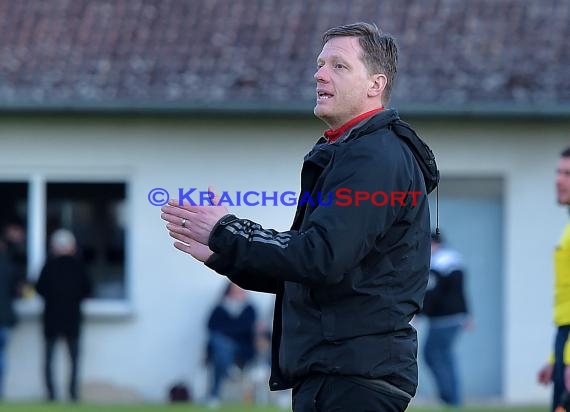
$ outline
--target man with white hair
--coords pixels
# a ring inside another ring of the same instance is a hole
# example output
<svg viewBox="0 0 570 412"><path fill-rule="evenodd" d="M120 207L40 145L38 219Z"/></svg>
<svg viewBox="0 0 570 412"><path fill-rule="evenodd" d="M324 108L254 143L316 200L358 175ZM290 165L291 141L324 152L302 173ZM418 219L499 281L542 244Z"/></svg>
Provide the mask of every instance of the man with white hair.
<svg viewBox="0 0 570 412"><path fill-rule="evenodd" d="M50 239L51 255L42 270L36 288L37 292L41 295L44 301L43 330L45 341L45 362L44 366L45 382L48 400L56 400L56 394L53 381L52 363L54 348L59 337L64 338L68 347L71 364L71 371L69 385L69 393L71 400L78 401L77 378L79 351L79 341L81 325L81 303L91 292L91 284L84 265L76 256L76 241L74 235L69 231L62 228L53 233Z"/></svg>

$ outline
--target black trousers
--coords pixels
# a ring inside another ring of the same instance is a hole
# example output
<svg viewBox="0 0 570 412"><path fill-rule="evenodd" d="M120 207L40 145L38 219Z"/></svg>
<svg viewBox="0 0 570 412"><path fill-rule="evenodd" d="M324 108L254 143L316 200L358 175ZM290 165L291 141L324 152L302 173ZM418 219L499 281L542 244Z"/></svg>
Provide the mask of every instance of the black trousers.
<svg viewBox="0 0 570 412"><path fill-rule="evenodd" d="M307 378L296 385L293 390L293 412L404 412L408 405L411 398L390 390L381 388L372 388L348 377L327 375L315 375Z"/></svg>
<svg viewBox="0 0 570 412"><path fill-rule="evenodd" d="M551 411L554 411L558 405L560 405L563 395L565 392L564 371L565 367L564 362L564 349L570 333L570 325L558 326L555 342L555 348L554 350L555 360L552 377L553 385L553 396L552 400Z"/></svg>
<svg viewBox="0 0 570 412"><path fill-rule="evenodd" d="M70 363L69 392L70 399L74 401L78 400L77 380L79 349L79 338L66 336L67 337L63 337L66 343L69 355ZM56 400L56 395L53 377L53 354L58 337L45 337L45 357L44 372L45 382L48 398L50 400Z"/></svg>

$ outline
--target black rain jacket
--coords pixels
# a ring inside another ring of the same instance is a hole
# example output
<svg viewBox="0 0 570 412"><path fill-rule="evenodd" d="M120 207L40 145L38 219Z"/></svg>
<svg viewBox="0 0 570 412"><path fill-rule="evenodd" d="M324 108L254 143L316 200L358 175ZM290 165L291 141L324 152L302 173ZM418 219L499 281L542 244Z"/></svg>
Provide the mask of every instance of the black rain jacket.
<svg viewBox="0 0 570 412"><path fill-rule="evenodd" d="M431 166L392 131L400 120L395 110L384 110L357 125L335 143L329 144L322 138L305 158L301 176L301 196L310 192L312 200L299 203L291 230L284 232L266 229L254 222L228 215L218 222L210 235L209 246L214 253L205 264L245 289L276 293L273 332L270 390L289 389L303 377L313 374L335 374L384 379L413 396L417 386L417 336L409 321L420 310L427 283L430 259L430 223L426 184L433 177L421 172L435 166L435 160ZM387 204L380 206L368 201L348 205L347 194L358 192L375 194L375 202L380 205L385 199L381 192L388 196ZM419 192L414 201L409 195L404 202L393 201L391 194Z"/></svg>

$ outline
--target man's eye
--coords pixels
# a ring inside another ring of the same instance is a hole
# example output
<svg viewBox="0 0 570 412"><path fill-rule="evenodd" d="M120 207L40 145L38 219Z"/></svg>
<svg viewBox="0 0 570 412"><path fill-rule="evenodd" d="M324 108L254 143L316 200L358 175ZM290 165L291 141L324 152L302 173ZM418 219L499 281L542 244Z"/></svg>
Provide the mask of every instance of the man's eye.
<svg viewBox="0 0 570 412"><path fill-rule="evenodd" d="M347 67L342 64L336 64L334 67L338 69L341 69Z"/></svg>

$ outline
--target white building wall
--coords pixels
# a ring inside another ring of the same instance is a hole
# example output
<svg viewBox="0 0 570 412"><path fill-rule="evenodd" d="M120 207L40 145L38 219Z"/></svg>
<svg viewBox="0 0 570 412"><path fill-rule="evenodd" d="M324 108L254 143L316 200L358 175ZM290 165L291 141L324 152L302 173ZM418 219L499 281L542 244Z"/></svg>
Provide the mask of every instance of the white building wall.
<svg viewBox="0 0 570 412"><path fill-rule="evenodd" d="M83 341L83 381L105 381L134 389L150 400L163 400L168 385L179 379L193 379L200 368L206 338L204 328L209 310L219 296L224 279L174 248L160 217L160 209L149 204L147 198L150 188L161 187L174 193L178 187L205 190L210 183L218 190L297 191L298 171L304 154L311 146L318 129L310 131L304 140L291 136L300 134L284 121L272 123L272 134L268 133L268 123L255 121L196 121L100 119L33 121L17 119L0 122L0 179L16 178L28 180L39 174L43 179L84 180L124 179L128 184L128 207L126 218L128 231L127 262L131 299L123 307L91 306ZM10 365L7 377L7 396L14 399L41 398L43 393L41 377L42 356L41 331L37 316L27 316L14 331L9 350ZM241 207L231 208L235 212L280 230L287 230L294 213L294 207ZM255 296L261 315L270 310L271 302L268 296Z"/></svg>
<svg viewBox="0 0 570 412"><path fill-rule="evenodd" d="M150 188L161 187L173 192L177 187L206 189L212 183L218 191L298 191L301 160L323 128L316 120L205 119L83 118L29 119L4 117L0 122L0 181L12 177L59 179L124 179L128 185L127 238L127 264L130 299L125 305L113 308L90 303L83 341L82 382L104 381L131 388L152 402L165 399L167 386L178 379L192 379L198 374L205 340L204 325L208 311L219 295L223 278L174 249L161 219L159 208L150 205L147 198ZM551 252L567 219L567 213L554 202L554 172L559 152L570 140L562 134L569 124L535 125L523 122L434 122L418 120L413 123L433 147L443 174L462 176L503 176L506 181L504 235L504 312L496 314L504 317L504 399L511 403L546 401L548 392L536 384L535 373L549 353L554 330L551 321L552 287ZM27 316L14 331L10 344L6 394L11 399L41 398L43 393L41 374L42 355L41 332L37 316ZM231 208L237 214L278 230L287 230L294 214L294 207L241 207ZM270 306L269 297L255 295L259 308L265 310Z"/></svg>
<svg viewBox="0 0 570 412"><path fill-rule="evenodd" d="M531 123L522 121L483 121L479 122L432 122L420 127L424 135L437 153L442 175L503 176L505 180L504 209L504 296L503 317L503 399L510 403L547 402L551 392L535 383L537 371L546 362L554 337L554 327L552 321L552 299L553 293L552 252L568 219L566 210L556 204L555 191L555 172L561 150L570 145L568 122ZM485 356L485 353L473 353L474 357Z"/></svg>

